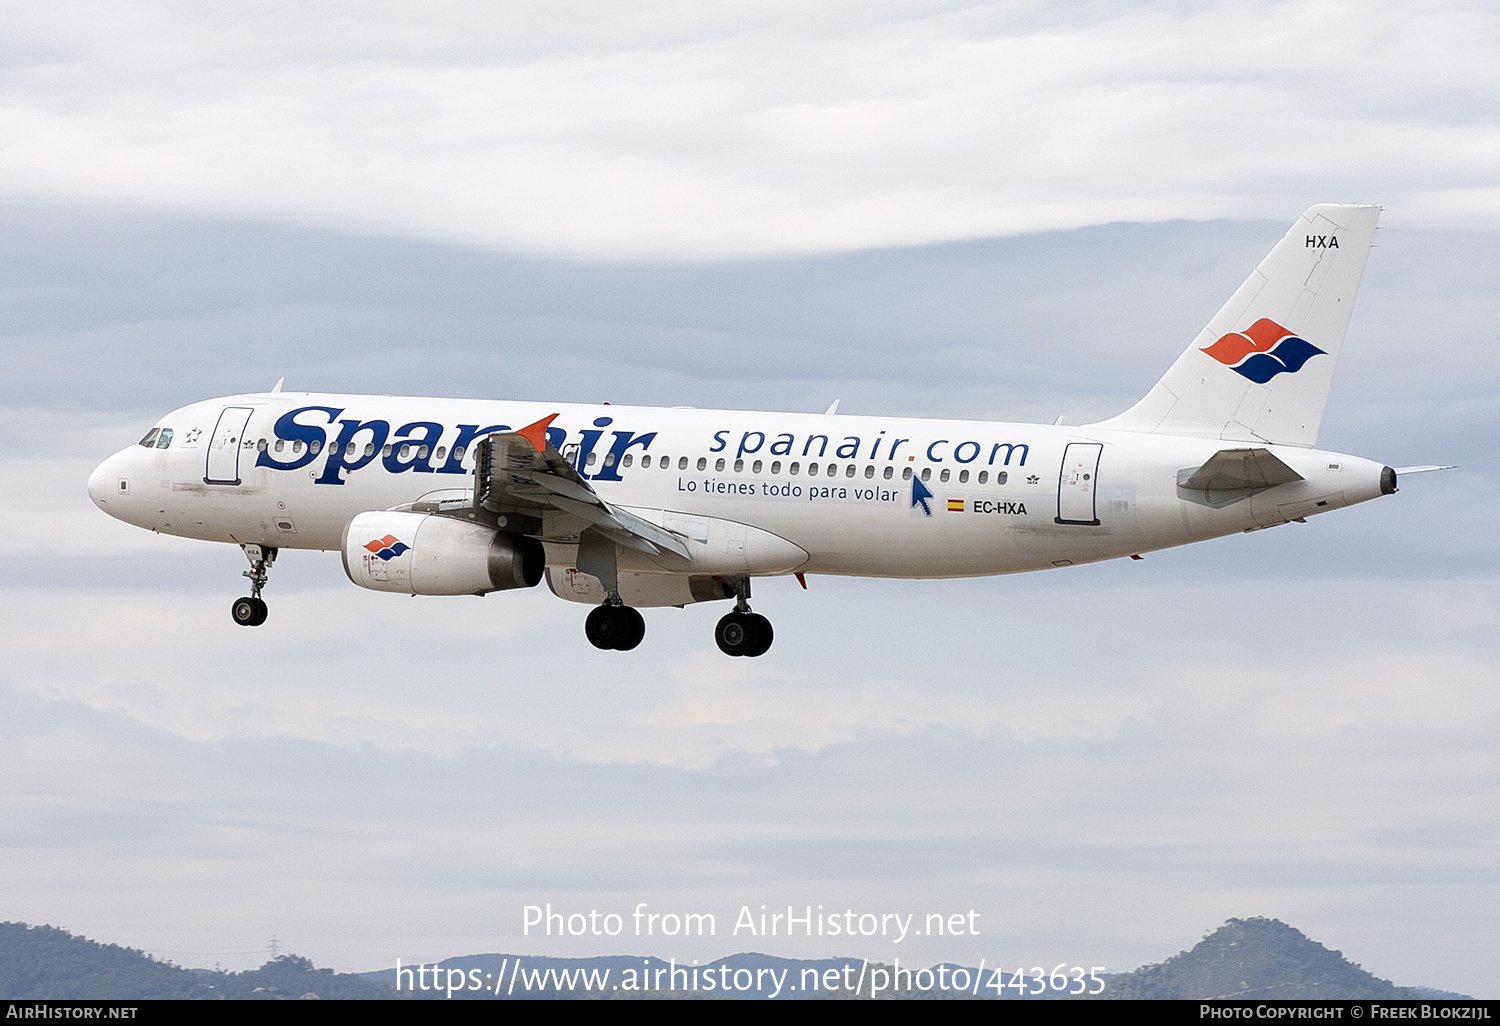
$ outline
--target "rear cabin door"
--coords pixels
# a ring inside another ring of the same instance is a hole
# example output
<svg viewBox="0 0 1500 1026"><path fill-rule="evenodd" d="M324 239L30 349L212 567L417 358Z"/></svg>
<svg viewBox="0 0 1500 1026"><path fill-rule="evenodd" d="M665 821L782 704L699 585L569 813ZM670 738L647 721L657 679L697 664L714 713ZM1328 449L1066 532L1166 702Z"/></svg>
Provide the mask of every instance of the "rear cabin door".
<svg viewBox="0 0 1500 1026"><path fill-rule="evenodd" d="M1069 443L1066 447L1062 463L1058 494L1058 509L1056 523L1097 526L1100 522L1097 517L1095 501L1098 469L1103 447L1102 443Z"/></svg>
<svg viewBox="0 0 1500 1026"><path fill-rule="evenodd" d="M208 484L229 485L239 485L241 481L239 474L239 460L245 428L253 412L252 408L228 407L223 410L217 423L208 448L204 481Z"/></svg>

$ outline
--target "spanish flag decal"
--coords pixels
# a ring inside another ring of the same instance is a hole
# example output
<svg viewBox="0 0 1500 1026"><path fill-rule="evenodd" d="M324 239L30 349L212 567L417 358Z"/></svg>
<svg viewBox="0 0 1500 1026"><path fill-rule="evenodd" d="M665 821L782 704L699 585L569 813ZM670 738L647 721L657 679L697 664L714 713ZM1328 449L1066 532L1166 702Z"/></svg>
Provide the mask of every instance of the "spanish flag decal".
<svg viewBox="0 0 1500 1026"><path fill-rule="evenodd" d="M948 511L964 512L964 499L950 499L946 501Z"/></svg>

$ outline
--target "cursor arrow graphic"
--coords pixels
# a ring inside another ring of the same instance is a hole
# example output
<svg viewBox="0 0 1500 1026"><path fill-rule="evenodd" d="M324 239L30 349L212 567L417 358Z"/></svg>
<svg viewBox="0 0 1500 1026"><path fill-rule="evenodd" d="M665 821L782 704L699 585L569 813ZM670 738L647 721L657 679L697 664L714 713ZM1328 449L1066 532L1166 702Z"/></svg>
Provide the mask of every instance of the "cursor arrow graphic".
<svg viewBox="0 0 1500 1026"><path fill-rule="evenodd" d="M933 498L933 494L915 474L912 479L912 493L910 506L914 508L920 504L925 514L930 517L932 515L928 500Z"/></svg>

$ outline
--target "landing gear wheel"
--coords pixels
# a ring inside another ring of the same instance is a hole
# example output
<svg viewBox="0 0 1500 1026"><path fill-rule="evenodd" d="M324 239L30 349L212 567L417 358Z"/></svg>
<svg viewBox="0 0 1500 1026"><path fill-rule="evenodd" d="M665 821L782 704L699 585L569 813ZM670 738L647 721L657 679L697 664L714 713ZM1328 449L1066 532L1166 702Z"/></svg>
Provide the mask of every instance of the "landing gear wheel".
<svg viewBox="0 0 1500 1026"><path fill-rule="evenodd" d="M231 611L232 617L236 623L242 626L258 626L264 623L269 613L265 602L257 597L241 597L232 604Z"/></svg>
<svg viewBox="0 0 1500 1026"><path fill-rule="evenodd" d="M764 654L771 647L774 637L774 631L770 621L762 615L755 613L746 614L746 619L751 622L753 631L755 635L755 644L744 654L749 657L757 657Z"/></svg>
<svg viewBox="0 0 1500 1026"><path fill-rule="evenodd" d="M615 647L618 651L626 651L631 650L638 646L644 638L646 627L643 616L634 607L616 607L615 611L617 615L624 623L624 628Z"/></svg>
<svg viewBox="0 0 1500 1026"><path fill-rule="evenodd" d="M725 615L717 624L715 630L715 640L721 651L730 656L736 657L749 655L753 653L759 641L758 632L752 614L743 613L736 610Z"/></svg>
<svg viewBox="0 0 1500 1026"><path fill-rule="evenodd" d="M585 622L585 633L591 644L600 649L628 651L638 646L645 636L645 620L638 611L630 607L605 604L592 610Z"/></svg>
<svg viewBox="0 0 1500 1026"><path fill-rule="evenodd" d="M585 634L590 643L600 650L615 649L619 626L614 616L614 608L604 604L592 610L585 621Z"/></svg>

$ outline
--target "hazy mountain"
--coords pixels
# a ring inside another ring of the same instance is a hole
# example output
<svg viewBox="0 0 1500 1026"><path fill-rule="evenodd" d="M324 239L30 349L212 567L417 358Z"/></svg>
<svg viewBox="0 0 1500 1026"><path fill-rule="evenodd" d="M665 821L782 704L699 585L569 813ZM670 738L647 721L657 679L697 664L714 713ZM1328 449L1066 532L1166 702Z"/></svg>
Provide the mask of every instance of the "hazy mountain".
<svg viewBox="0 0 1500 1026"><path fill-rule="evenodd" d="M362 974L339 974L296 955L280 956L257 969L236 973L183 968L134 949L96 942L54 927L0 922L0 999L120 999L447 998L431 963L424 967L423 989L411 994L409 971L398 996L394 968ZM1374 976L1290 926L1271 918L1232 919L1192 948L1164 961L1109 978L1102 999L1451 999L1463 996L1424 988L1401 988ZM569 959L523 956L520 974L511 955L465 955L441 962L444 983L468 984L451 997L582 997L609 998L652 997L703 998L724 996L725 986L707 990L706 976L729 966L718 979L728 984L740 972L746 981L765 972L782 976L781 998L851 998L845 986L831 983L857 971L859 959L796 960L746 952L702 966L669 965L658 959L627 956ZM672 968L684 976L673 991L655 989L658 981L670 981ZM935 990L909 996L943 999L970 995ZM730 997L757 998L749 986L728 989ZM831 982L822 989L803 988L814 975ZM615 989L628 972L638 985ZM981 984L974 996L993 997L995 991Z"/></svg>
<svg viewBox="0 0 1500 1026"><path fill-rule="evenodd" d="M310 996L325 998L378 998L391 996L390 988L355 975L316 969L309 960L291 954L274 959L258 969L237 973L186 969L154 958L140 950L95 942L54 927L0 922L0 999L268 999Z"/></svg>
<svg viewBox="0 0 1500 1026"><path fill-rule="evenodd" d="M1192 948L1164 961L1111 977L1101 999L1410 999L1430 996L1431 992L1398 987L1367 972L1335 950L1329 950L1292 927L1272 918L1231 919Z"/></svg>

